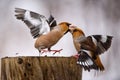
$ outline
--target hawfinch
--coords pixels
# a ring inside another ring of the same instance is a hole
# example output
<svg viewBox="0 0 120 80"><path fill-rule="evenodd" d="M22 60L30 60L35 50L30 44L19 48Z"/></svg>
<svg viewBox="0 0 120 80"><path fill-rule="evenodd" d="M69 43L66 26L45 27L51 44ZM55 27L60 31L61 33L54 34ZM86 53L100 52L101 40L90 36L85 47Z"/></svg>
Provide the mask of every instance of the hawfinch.
<svg viewBox="0 0 120 80"><path fill-rule="evenodd" d="M42 49L48 48L48 51L54 51L54 53L61 51L62 50L51 50L50 48L58 42L69 30L69 25L71 25L71 24L67 22L64 22L60 23L56 26L49 32L46 34L42 35L39 37L38 38L35 43L35 49L36 47L39 51L40 53Z"/></svg>
<svg viewBox="0 0 120 80"><path fill-rule="evenodd" d="M111 45L112 37L113 36L109 36L105 35L107 36L99 35L91 35L86 37L83 31L79 28L75 26L70 26L69 29L70 29L70 33L72 34L74 45L78 53L77 55L76 55L78 59L77 64L78 64L84 68L86 70L90 71L92 69L103 71L104 69L104 67L100 59L99 55L100 55L109 49Z"/></svg>

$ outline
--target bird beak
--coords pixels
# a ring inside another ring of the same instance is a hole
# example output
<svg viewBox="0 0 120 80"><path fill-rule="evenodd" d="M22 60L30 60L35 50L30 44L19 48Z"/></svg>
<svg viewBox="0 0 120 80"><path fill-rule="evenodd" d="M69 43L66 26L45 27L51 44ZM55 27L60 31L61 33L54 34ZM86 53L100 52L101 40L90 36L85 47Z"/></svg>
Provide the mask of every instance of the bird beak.
<svg viewBox="0 0 120 80"><path fill-rule="evenodd" d="M68 27L68 29L64 34L68 33L69 31L70 33L70 29ZM72 25L69 23L67 23L67 26L70 27Z"/></svg>
<svg viewBox="0 0 120 80"><path fill-rule="evenodd" d="M70 26L71 24L72 23L67 23L67 26Z"/></svg>
<svg viewBox="0 0 120 80"><path fill-rule="evenodd" d="M70 25L69 28L69 32L72 33L73 33L73 31L76 27L72 25Z"/></svg>
<svg viewBox="0 0 120 80"><path fill-rule="evenodd" d="M72 29L76 28L76 26L72 25L70 25L69 28Z"/></svg>

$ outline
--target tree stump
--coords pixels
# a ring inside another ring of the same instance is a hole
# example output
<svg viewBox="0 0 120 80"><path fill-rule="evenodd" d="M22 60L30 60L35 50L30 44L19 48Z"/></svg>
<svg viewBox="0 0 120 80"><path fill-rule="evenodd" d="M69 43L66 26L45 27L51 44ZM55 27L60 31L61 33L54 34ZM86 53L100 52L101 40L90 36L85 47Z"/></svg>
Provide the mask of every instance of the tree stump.
<svg viewBox="0 0 120 80"><path fill-rule="evenodd" d="M72 57L9 57L7 58L2 58L1 63L1 80L81 80L82 76L82 70L80 66L76 64L76 59Z"/></svg>

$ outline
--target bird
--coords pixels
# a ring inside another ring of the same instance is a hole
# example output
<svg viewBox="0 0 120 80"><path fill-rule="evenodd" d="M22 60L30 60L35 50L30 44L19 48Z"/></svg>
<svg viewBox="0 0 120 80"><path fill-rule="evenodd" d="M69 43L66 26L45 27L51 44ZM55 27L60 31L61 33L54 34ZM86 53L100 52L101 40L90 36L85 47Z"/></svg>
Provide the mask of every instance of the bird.
<svg viewBox="0 0 120 80"><path fill-rule="evenodd" d="M30 32L34 39L38 38L39 36L47 33L51 31L50 30L54 29L52 28L54 27L58 24L57 23L53 16L50 14L49 18L47 19L45 16L35 12L28 10L20 8L15 8L16 15L15 13L15 15L18 20L22 20L28 27L30 30Z"/></svg>
<svg viewBox="0 0 120 80"><path fill-rule="evenodd" d="M97 70L104 71L105 69L101 61L100 56L102 54L110 48L112 41L113 36L105 35L95 35L85 36L85 34L81 29L76 26L73 25L69 27L69 30L72 35L73 39L73 42L77 52L79 52L75 55L74 55L78 60L77 59L77 64L78 64L84 68L84 70L90 71L92 69Z"/></svg>
<svg viewBox="0 0 120 80"><path fill-rule="evenodd" d="M35 44L35 48L39 50L40 54L42 52L40 51L47 48L49 52L50 51L54 51L53 55L54 54L57 52L59 52L63 49L57 50L51 50L51 47L57 43L68 31L69 33L69 25L70 27L71 23L66 22L62 22L60 23L56 26L48 33L44 35L42 35L36 40Z"/></svg>
<svg viewBox="0 0 120 80"><path fill-rule="evenodd" d="M56 26L57 26L57 22L53 16L52 15L51 13L49 17L48 20L45 16L35 12L28 10L20 8L15 8L16 15L15 13L15 15L17 19L23 21L27 26L30 30L30 32L33 38L36 39L37 43L38 43L39 40L37 39L42 35L44 35L48 33ZM46 52L45 51L44 49L42 53Z"/></svg>

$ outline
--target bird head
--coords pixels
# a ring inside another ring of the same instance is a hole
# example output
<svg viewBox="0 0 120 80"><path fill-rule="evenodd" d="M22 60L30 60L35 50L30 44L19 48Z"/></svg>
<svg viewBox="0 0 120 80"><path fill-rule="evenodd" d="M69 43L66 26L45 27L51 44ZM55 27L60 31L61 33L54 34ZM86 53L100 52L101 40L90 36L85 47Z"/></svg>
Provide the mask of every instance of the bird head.
<svg viewBox="0 0 120 80"><path fill-rule="evenodd" d="M65 34L70 31L69 29L69 25L70 27L71 23L66 22L63 22L59 23L59 25L61 29L62 33L63 31L64 33Z"/></svg>
<svg viewBox="0 0 120 80"><path fill-rule="evenodd" d="M85 36L84 32L79 28L75 26L71 26L69 27L70 33L71 33L73 37L84 36Z"/></svg>

